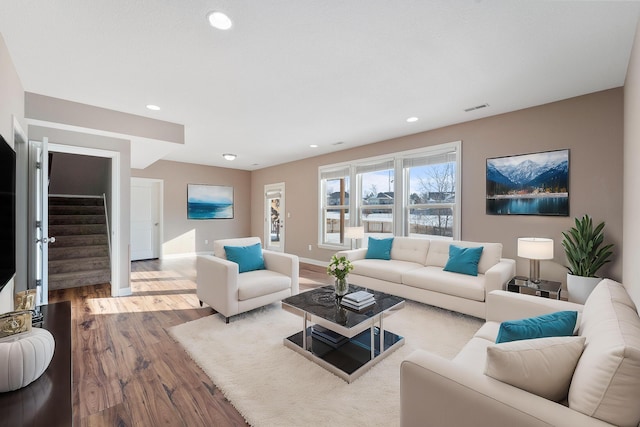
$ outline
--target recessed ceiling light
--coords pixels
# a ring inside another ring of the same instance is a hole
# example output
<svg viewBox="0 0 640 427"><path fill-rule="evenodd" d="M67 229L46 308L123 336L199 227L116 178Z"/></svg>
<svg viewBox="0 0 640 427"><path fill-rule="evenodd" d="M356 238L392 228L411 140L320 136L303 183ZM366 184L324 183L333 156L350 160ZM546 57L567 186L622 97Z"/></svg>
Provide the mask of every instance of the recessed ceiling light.
<svg viewBox="0 0 640 427"><path fill-rule="evenodd" d="M147 109L155 111L159 111L160 109L160 107L156 105L150 104L146 105L146 107Z"/></svg>
<svg viewBox="0 0 640 427"><path fill-rule="evenodd" d="M318 148L318 145L316 144L312 144L308 146L311 148Z"/></svg>
<svg viewBox="0 0 640 427"><path fill-rule="evenodd" d="M232 161L236 159L237 155L229 153L226 153L222 155L224 159L229 160L227 161Z"/></svg>
<svg viewBox="0 0 640 427"><path fill-rule="evenodd" d="M417 117L413 116L415 117L410 117L405 120L410 123L417 122L419 120L418 117Z"/></svg>
<svg viewBox="0 0 640 427"><path fill-rule="evenodd" d="M225 14L221 12L217 11L213 11L208 14L207 17L210 24L213 27L220 30L227 30L231 28L233 24L230 18Z"/></svg>

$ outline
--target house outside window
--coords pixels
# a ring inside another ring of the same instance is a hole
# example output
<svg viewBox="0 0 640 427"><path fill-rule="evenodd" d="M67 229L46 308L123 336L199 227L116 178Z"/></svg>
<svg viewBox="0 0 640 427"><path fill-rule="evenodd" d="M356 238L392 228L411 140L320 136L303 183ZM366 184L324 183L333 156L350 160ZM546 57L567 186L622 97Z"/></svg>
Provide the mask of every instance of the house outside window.
<svg viewBox="0 0 640 427"><path fill-rule="evenodd" d="M321 218L319 226L319 246L334 249L350 248L351 242L344 239L344 226L362 226L366 235L361 245L366 246L368 237L382 238L396 236L424 237L434 239L460 239L460 229L461 141L388 155L383 157L356 160L346 164L324 166L319 168ZM354 193L359 197L348 197Z"/></svg>
<svg viewBox="0 0 640 427"><path fill-rule="evenodd" d="M341 246L344 245L344 228L349 225L350 187L351 180L349 175L350 169L347 165L346 167L325 170L320 172L320 180L321 184L320 193L322 195L321 202L321 220L319 245Z"/></svg>

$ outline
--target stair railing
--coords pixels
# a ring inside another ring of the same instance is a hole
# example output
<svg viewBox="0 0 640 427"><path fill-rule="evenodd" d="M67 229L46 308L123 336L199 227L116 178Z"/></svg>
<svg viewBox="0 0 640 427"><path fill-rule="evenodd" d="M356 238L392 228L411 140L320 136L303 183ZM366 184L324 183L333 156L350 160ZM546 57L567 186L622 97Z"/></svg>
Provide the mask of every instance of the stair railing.
<svg viewBox="0 0 640 427"><path fill-rule="evenodd" d="M108 251L110 263L110 265L112 260L111 253L111 240L110 235L109 218L107 206L107 202L106 195L104 192L102 195L106 221L107 233L108 247Z"/></svg>

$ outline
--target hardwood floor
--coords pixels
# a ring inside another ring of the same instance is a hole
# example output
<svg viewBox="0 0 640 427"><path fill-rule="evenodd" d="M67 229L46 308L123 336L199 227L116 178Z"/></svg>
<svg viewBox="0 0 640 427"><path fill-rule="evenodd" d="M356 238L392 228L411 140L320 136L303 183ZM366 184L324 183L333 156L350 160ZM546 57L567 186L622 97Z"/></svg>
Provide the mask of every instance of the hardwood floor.
<svg viewBox="0 0 640 427"><path fill-rule="evenodd" d="M72 308L73 398L74 426L245 426L245 421L206 375L191 359L181 346L173 341L166 330L172 326L213 314L210 307L200 308L196 293L195 257L158 261L133 261L131 268L131 280L132 296L115 298L110 297L110 285L99 285L50 291L49 302L70 300ZM300 265L300 288L304 290L330 283L329 278L322 268Z"/></svg>

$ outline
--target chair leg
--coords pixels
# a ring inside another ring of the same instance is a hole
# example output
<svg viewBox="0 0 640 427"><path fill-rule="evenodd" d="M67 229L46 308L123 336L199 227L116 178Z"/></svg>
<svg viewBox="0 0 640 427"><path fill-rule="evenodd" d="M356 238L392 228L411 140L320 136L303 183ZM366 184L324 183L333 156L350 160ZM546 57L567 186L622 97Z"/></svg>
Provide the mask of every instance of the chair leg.
<svg viewBox="0 0 640 427"><path fill-rule="evenodd" d="M199 300L200 307L203 307L203 301L201 300Z"/></svg>

